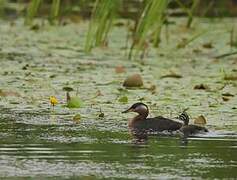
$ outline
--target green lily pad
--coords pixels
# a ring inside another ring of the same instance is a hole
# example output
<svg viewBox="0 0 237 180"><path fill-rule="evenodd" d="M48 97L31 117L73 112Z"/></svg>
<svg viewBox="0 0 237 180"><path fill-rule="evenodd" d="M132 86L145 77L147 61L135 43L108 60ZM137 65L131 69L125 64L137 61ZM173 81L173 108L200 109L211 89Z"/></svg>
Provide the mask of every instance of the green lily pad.
<svg viewBox="0 0 237 180"><path fill-rule="evenodd" d="M128 103L128 97L127 96L123 96L119 98L118 101L122 103Z"/></svg>
<svg viewBox="0 0 237 180"><path fill-rule="evenodd" d="M83 104L81 99L77 96L73 97L71 97L67 104L67 107L70 108L78 108L82 107L82 103Z"/></svg>
<svg viewBox="0 0 237 180"><path fill-rule="evenodd" d="M81 115L80 114L76 114L73 118L73 121L78 122L81 120Z"/></svg>

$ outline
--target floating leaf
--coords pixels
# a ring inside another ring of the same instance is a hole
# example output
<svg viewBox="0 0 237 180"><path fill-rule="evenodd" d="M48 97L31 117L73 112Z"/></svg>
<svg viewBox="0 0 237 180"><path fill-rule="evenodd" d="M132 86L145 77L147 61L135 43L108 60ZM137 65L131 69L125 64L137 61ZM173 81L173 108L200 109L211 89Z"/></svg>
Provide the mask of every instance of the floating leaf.
<svg viewBox="0 0 237 180"><path fill-rule="evenodd" d="M120 66L115 67L115 72L118 73L125 73L126 71L125 67L120 65Z"/></svg>
<svg viewBox="0 0 237 180"><path fill-rule="evenodd" d="M230 99L230 97L224 96L222 96L223 101L229 101Z"/></svg>
<svg viewBox="0 0 237 180"><path fill-rule="evenodd" d="M7 96L11 96L20 97L20 94L18 92L10 91L4 91L0 89L0 96L4 96L3 97Z"/></svg>
<svg viewBox="0 0 237 180"><path fill-rule="evenodd" d="M120 97L118 101L122 103L128 103L128 97L127 96L123 96L121 97Z"/></svg>
<svg viewBox="0 0 237 180"><path fill-rule="evenodd" d="M76 114L73 118L73 122L74 121L78 123L79 123L81 119L81 115L80 114Z"/></svg>
<svg viewBox="0 0 237 180"><path fill-rule="evenodd" d="M230 93L226 92L228 93L222 93L222 96L225 96L234 97L234 95Z"/></svg>
<svg viewBox="0 0 237 180"><path fill-rule="evenodd" d="M237 80L237 75L225 75L224 78L224 80L228 80L232 81Z"/></svg>
<svg viewBox="0 0 237 180"><path fill-rule="evenodd" d="M152 84L154 85L152 85L146 89L150 90L148 91L151 91L152 94L156 93L156 85Z"/></svg>
<svg viewBox="0 0 237 180"><path fill-rule="evenodd" d="M205 48L209 48L207 49L213 48L213 46L211 42L210 42L203 44L204 49Z"/></svg>
<svg viewBox="0 0 237 180"><path fill-rule="evenodd" d="M123 86L128 87L139 87L143 86L143 82L142 77L138 74L134 74L126 78L123 84Z"/></svg>
<svg viewBox="0 0 237 180"><path fill-rule="evenodd" d="M166 74L168 75L161 76L161 78L182 78L182 75L176 74L177 73L172 73L170 74Z"/></svg>
<svg viewBox="0 0 237 180"><path fill-rule="evenodd" d="M200 125L204 125L208 122L207 121L203 115L202 115L198 116L198 117L194 119L194 124Z"/></svg>
<svg viewBox="0 0 237 180"><path fill-rule="evenodd" d="M100 107L100 114L97 116L100 118L104 118L105 115L102 111Z"/></svg>
<svg viewBox="0 0 237 180"><path fill-rule="evenodd" d="M207 85L203 84L198 84L200 85L196 85L195 84L194 89L198 89L203 90L209 89L209 87Z"/></svg>
<svg viewBox="0 0 237 180"><path fill-rule="evenodd" d="M62 91L65 91L70 92L74 90L73 88L69 87L66 86L66 87L61 88L64 90Z"/></svg>
<svg viewBox="0 0 237 180"><path fill-rule="evenodd" d="M73 96L75 97L71 97L67 104L67 107L70 108L78 108L82 107L82 100L77 96Z"/></svg>

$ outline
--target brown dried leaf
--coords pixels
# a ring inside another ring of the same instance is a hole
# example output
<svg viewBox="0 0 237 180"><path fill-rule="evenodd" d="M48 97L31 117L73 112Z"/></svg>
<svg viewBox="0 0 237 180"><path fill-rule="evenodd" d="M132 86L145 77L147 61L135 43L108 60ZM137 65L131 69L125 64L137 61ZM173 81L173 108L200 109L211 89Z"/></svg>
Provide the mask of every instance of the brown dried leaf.
<svg viewBox="0 0 237 180"><path fill-rule="evenodd" d="M206 118L202 115L198 116L198 117L194 119L194 124L201 125L205 125L207 122Z"/></svg>
<svg viewBox="0 0 237 180"><path fill-rule="evenodd" d="M203 90L209 89L209 87L207 85L203 84L198 84L200 85L196 85L195 84L194 89L198 89Z"/></svg>
<svg viewBox="0 0 237 180"><path fill-rule="evenodd" d="M143 81L141 75L137 74L133 74L133 75L127 77L124 82L123 85L125 87L139 87L143 86Z"/></svg>
<svg viewBox="0 0 237 180"><path fill-rule="evenodd" d="M125 67L121 65L120 65L116 67L115 68L115 72L118 73L125 73L126 71Z"/></svg>

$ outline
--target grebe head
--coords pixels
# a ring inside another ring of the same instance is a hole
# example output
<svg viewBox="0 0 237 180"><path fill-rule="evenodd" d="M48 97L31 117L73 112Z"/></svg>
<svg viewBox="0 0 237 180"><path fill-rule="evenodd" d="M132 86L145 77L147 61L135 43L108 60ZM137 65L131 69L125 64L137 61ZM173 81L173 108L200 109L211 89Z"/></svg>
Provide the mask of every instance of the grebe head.
<svg viewBox="0 0 237 180"><path fill-rule="evenodd" d="M147 116L149 112L148 106L143 103L139 102L140 103L136 103L131 106L131 107L121 113L135 112L139 114L140 115Z"/></svg>
<svg viewBox="0 0 237 180"><path fill-rule="evenodd" d="M185 111L179 115L178 118L179 120L183 121L185 125L188 125L189 121L189 117L187 113Z"/></svg>

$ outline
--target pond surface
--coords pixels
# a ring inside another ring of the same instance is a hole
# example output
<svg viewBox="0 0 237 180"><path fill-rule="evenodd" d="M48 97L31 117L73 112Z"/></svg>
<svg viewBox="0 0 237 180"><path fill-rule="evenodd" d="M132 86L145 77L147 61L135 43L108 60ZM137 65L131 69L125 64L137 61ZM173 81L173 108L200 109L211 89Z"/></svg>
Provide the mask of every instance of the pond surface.
<svg viewBox="0 0 237 180"><path fill-rule="evenodd" d="M231 56L217 59L215 57L237 49L229 46L230 32L236 19L221 19L216 20L202 19L195 19L194 27L190 29L184 29L185 19L174 19L175 23L162 33L162 43L158 50L151 49L148 56L141 60L128 60L126 56L125 43L127 35L125 27L116 27L110 36L109 47L95 48L91 54L84 54L83 49L84 40L88 23L70 24L61 27L44 25L35 31L31 30L23 25L23 20L19 19L12 22L0 21L0 64L0 131L1 138L0 149L0 178L8 179L24 179L28 178L37 179L82 178L86 179L103 178L157 179L162 178L172 179L183 178L202 178L217 179L237 177L237 118L237 56ZM171 118L175 117L183 110L187 108L192 120L196 117L202 115L207 119L206 127L210 129L210 133L189 138L187 145L183 145L178 135L173 137L158 136L150 138L146 144L134 144L132 138L128 133L127 120L135 114L120 114L123 110L127 109L130 105L141 100L148 105L152 116L161 115ZM69 86L73 88L72 96L78 94L83 101L83 107L78 109L70 109L65 106L66 102L65 93L62 89ZM142 88L132 89L125 89L122 85L125 78L134 73L140 73L145 84ZM181 42L191 39L199 34L203 34L182 48L176 48ZM49 96L55 96L60 101L54 108L50 107ZM117 74L115 70L118 65L125 67L125 72ZM128 102L120 102L119 99L124 96L128 97ZM81 119L73 120L75 114L80 114ZM99 117L102 112L105 117Z"/></svg>
<svg viewBox="0 0 237 180"><path fill-rule="evenodd" d="M15 177L38 179L47 178L51 179L59 177L64 178L82 178L87 179L102 178L115 179L119 178L138 179L180 178L185 177L188 179L197 178L231 178L235 179L237 176L236 167L237 169L237 143L236 136L225 135L216 133L205 137L196 137L190 138L187 145L183 145L178 137L151 137L147 143L143 144L134 144L126 132L115 133L108 131L101 131L94 129L84 129L76 125L30 125L14 122L9 119L1 119L0 128L1 126L0 161L1 165L0 174L5 179L15 179Z"/></svg>

